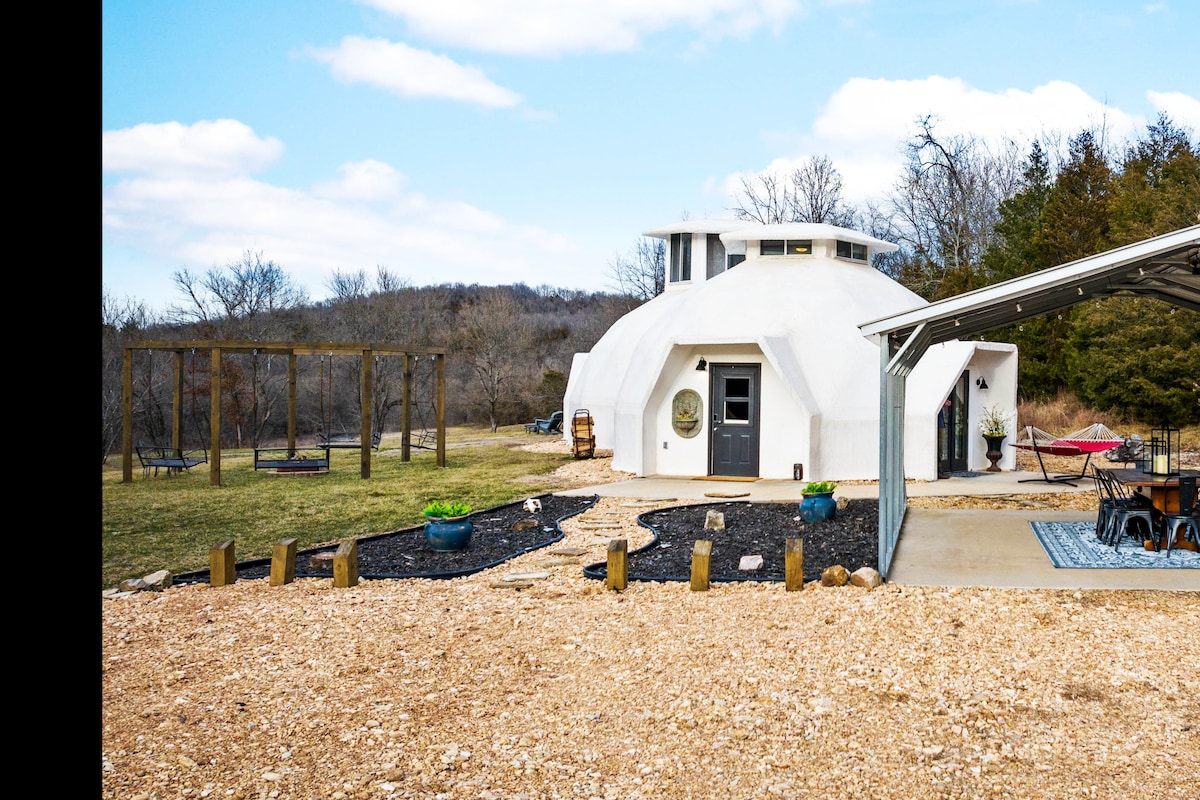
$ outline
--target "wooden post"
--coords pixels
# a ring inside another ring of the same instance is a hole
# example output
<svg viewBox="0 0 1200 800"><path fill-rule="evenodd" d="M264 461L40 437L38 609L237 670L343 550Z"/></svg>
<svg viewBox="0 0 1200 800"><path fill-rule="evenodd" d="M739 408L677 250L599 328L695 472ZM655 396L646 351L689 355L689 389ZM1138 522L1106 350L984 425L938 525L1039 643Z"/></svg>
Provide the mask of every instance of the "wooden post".
<svg viewBox="0 0 1200 800"><path fill-rule="evenodd" d="M787 591L802 590L804 585L803 570L803 540L796 538L787 538L785 546L785 585Z"/></svg>
<svg viewBox="0 0 1200 800"><path fill-rule="evenodd" d="M614 539L609 542L607 554L606 588L622 591L626 588L628 579L627 556L627 541L623 539Z"/></svg>
<svg viewBox="0 0 1200 800"><path fill-rule="evenodd" d="M333 576L335 588L346 588L356 586L358 582L357 540L350 540L340 544L335 552L333 566Z"/></svg>
<svg viewBox="0 0 1200 800"><path fill-rule="evenodd" d="M295 575L297 540L293 538L281 540L273 545L269 585L274 586L280 586L293 582Z"/></svg>
<svg viewBox="0 0 1200 800"><path fill-rule="evenodd" d="M712 540L696 540L694 544L691 565L691 572L690 587L692 591L708 591L712 545Z"/></svg>
<svg viewBox="0 0 1200 800"><path fill-rule="evenodd" d="M210 585L216 587L232 584L236 579L236 569L235 548L233 540L227 540L220 543L210 551Z"/></svg>

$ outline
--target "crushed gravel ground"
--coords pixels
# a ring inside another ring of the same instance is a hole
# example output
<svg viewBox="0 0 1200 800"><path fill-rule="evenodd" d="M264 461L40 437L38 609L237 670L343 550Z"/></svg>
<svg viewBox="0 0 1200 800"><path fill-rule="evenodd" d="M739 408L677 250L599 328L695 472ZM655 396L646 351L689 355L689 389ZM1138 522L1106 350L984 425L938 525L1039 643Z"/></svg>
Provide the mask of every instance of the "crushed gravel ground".
<svg viewBox="0 0 1200 800"><path fill-rule="evenodd" d="M714 583L708 592L691 592L686 582L632 582L620 593L582 575L583 565L604 561L608 540L624 536L633 551L653 535L635 520L655 503L603 497L588 512L563 521L564 539L492 569L454 580L364 580L356 587L335 590L329 578L305 578L277 588L260 578L218 588L193 583L102 602L102 797L123 800L171 798L514 800L676 798L1047 798L1194 799L1200 774L1200 594L1191 592L946 589L886 584L875 589L813 586L791 593L775 582ZM603 467L599 458L566 465L579 470Z"/></svg>

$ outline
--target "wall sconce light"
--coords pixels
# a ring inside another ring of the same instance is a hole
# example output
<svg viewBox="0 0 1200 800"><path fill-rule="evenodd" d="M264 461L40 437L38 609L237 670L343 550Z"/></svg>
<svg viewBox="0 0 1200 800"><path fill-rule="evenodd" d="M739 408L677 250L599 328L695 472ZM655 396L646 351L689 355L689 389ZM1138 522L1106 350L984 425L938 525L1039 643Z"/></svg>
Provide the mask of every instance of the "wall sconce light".
<svg viewBox="0 0 1200 800"><path fill-rule="evenodd" d="M707 362L702 355L696 367L696 371L706 371L707 367Z"/></svg>
<svg viewBox="0 0 1200 800"><path fill-rule="evenodd" d="M989 388L988 384L985 378L981 377L976 380L977 387L981 390L985 390Z"/></svg>

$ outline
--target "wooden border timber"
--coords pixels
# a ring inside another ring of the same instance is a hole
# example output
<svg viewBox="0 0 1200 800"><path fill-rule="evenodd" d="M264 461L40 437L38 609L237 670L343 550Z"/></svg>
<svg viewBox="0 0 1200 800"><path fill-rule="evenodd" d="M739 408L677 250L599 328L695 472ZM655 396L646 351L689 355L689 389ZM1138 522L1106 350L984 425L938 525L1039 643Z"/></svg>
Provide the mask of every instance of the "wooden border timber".
<svg viewBox="0 0 1200 800"><path fill-rule="evenodd" d="M130 343L124 347L122 383L122 483L133 481L132 387L133 353L138 350L163 350L173 352L172 447L182 447L183 415L183 356L187 351L209 353L211 367L209 455L210 485L221 486L221 452L220 447L222 354L271 354L288 356L288 449L295 449L296 385L296 356L353 355L362 356L360 442L371 441L372 372L375 356L404 357L406 370L411 355L428 355L436 360L435 406L437 427L436 462L438 467L445 467L445 373L444 369L445 349L352 342L249 341L239 340L146 340ZM412 401L411 392L404 392L402 415L402 443L411 440L411 415L407 408ZM370 479L371 449L363 448L361 452L360 474L362 479ZM407 447L402 447L402 460L407 461L411 458Z"/></svg>
<svg viewBox="0 0 1200 800"><path fill-rule="evenodd" d="M710 567L713 541L709 540L696 540L694 543L691 563L690 584L691 591L708 591L710 587Z"/></svg>
<svg viewBox="0 0 1200 800"><path fill-rule="evenodd" d="M627 550L628 549L627 540L623 539L614 539L609 542L607 553L606 587L612 590L621 591L626 589L628 581Z"/></svg>
<svg viewBox="0 0 1200 800"><path fill-rule="evenodd" d="M297 549L297 538L287 538L278 541L273 545L269 581L269 586L279 586L289 584L294 581Z"/></svg>
<svg viewBox="0 0 1200 800"><path fill-rule="evenodd" d="M210 550L210 586L217 587L229 585L236 581L236 568L235 545L234 540L226 540L219 543Z"/></svg>

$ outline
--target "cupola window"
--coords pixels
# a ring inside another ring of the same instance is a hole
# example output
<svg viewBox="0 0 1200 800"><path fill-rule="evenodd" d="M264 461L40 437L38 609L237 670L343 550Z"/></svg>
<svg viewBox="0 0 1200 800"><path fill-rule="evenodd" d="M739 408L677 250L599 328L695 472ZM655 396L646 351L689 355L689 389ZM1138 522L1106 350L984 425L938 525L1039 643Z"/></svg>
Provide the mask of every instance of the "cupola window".
<svg viewBox="0 0 1200 800"><path fill-rule="evenodd" d="M761 240L760 245L760 255L766 256L775 255L810 255L812 251L812 240Z"/></svg>
<svg viewBox="0 0 1200 800"><path fill-rule="evenodd" d="M839 240L836 242L836 256L861 261L867 261L868 258L866 245Z"/></svg>
<svg viewBox="0 0 1200 800"><path fill-rule="evenodd" d="M691 281L691 255L692 235L688 233L676 233L671 235L670 258L670 282Z"/></svg>

